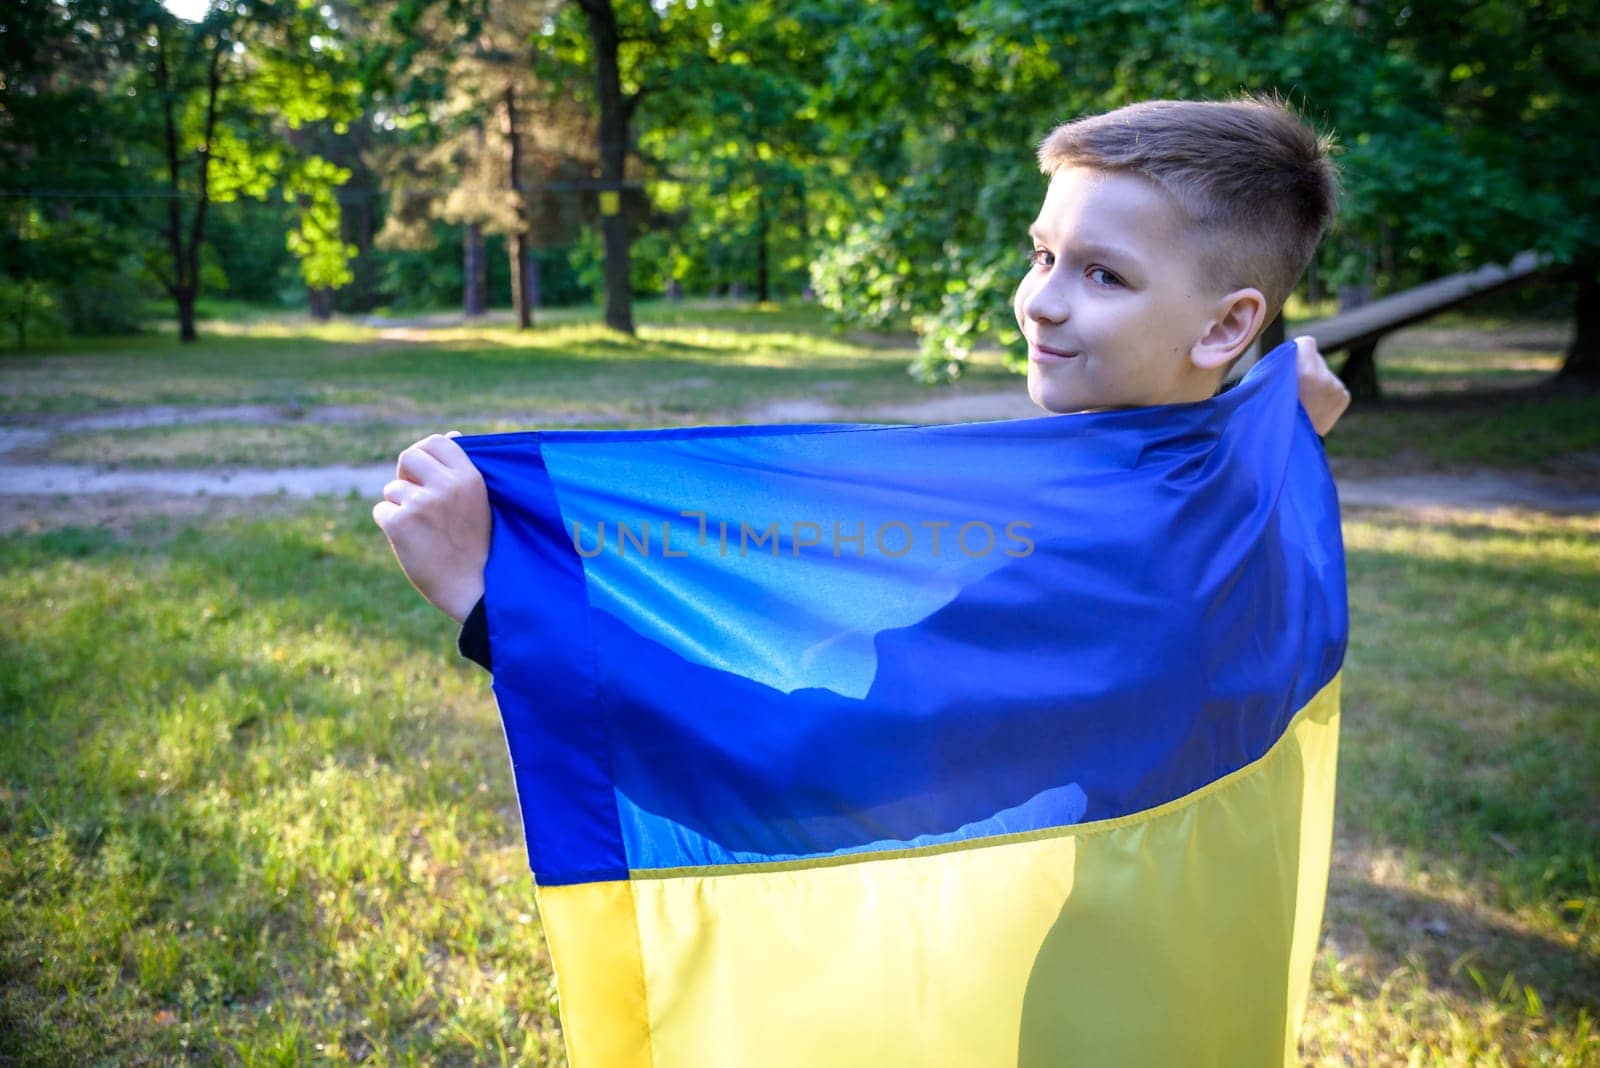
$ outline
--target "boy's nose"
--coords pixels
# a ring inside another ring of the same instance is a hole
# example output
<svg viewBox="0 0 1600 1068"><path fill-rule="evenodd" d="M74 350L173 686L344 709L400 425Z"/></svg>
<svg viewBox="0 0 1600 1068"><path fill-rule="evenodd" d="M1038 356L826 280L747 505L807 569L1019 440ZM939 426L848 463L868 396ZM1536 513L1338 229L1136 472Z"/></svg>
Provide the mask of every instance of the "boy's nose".
<svg viewBox="0 0 1600 1068"><path fill-rule="evenodd" d="M1065 321L1069 316L1070 312L1066 281L1057 271L1052 271L1024 298L1023 309L1028 318L1040 321L1053 322Z"/></svg>

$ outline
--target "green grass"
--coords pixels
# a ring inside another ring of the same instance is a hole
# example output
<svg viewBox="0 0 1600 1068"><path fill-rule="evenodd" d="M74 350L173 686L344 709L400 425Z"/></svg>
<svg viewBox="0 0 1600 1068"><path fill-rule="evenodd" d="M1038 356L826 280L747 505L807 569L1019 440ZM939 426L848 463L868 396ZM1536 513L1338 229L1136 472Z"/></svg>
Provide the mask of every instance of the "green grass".
<svg viewBox="0 0 1600 1068"><path fill-rule="evenodd" d="M598 413L604 417L647 416L664 411L735 409L779 397L806 396L819 390L843 403L865 403L927 395L905 372L914 347L910 338L860 339L826 330L816 308L740 308L696 310L664 305L641 309L638 337L627 337L589 321L559 322L522 333L500 324L432 329L366 327L348 321L322 325L281 318L208 325L203 343L186 346L164 335L83 341L52 350L0 356L0 417L25 417L137 406L271 404L302 410L324 405L358 406L390 421L425 415L477 418L508 412ZM998 384L1012 382L995 355L974 365L973 376Z"/></svg>
<svg viewBox="0 0 1600 1068"><path fill-rule="evenodd" d="M1547 391L1531 391L1501 398L1491 403L1469 400L1429 407L1357 407L1348 412L1326 443L1330 457L1422 471L1446 471L1476 468L1527 468L1553 473L1592 471L1600 458L1600 391L1564 394Z"/></svg>
<svg viewBox="0 0 1600 1068"><path fill-rule="evenodd" d="M1424 523L1390 512L1346 519L1352 611L1336 828L1337 854L1312 1013L1305 1034L1308 1056L1327 1064L1600 1064L1600 803L1600 591L1600 520L1503 513Z"/></svg>
<svg viewBox="0 0 1600 1068"><path fill-rule="evenodd" d="M0 1062L71 1065L196 1057L202 1062L287 1063L378 1057L403 1063L556 1063L559 1047L553 986L536 918L503 747L484 676L453 661L439 617L405 586L360 505L327 506L268 522L142 529L120 538L81 528L0 543L4 622L0 837Z"/></svg>
<svg viewBox="0 0 1600 1068"><path fill-rule="evenodd" d="M1516 326L1499 328L1506 334L1497 345L1495 331L1479 333L1480 347L1428 343L1428 334L1400 335L1378 352L1379 374L1386 397L1379 403L1354 406L1327 441L1329 456L1347 460L1372 461L1419 470L1443 470L1480 467L1536 469L1561 473L1600 459L1600 389L1561 385L1553 380L1562 358L1544 335L1531 340L1539 349L1516 343ZM1464 326L1450 332L1471 333Z"/></svg>
<svg viewBox="0 0 1600 1068"><path fill-rule="evenodd" d="M910 404L954 393L982 393L1025 388L993 349L977 354L964 381L940 391L920 386L905 373L915 349L911 337L850 335L829 329L816 306L657 302L640 305L638 338L622 336L595 324L593 309L558 309L543 316L537 329L522 334L503 324L370 327L348 319L321 325L278 312L203 324L204 342L183 347L171 335L78 341L35 352L0 356L0 419L28 424L117 409L265 405L282 419L271 426L207 419L182 425L63 432L17 459L141 466L288 465L384 461L423 433L452 428L468 433L538 426L633 426L760 419L763 405L792 400L818 401L836 410ZM1561 325L1504 323L1474 333L1471 320L1455 319L1421 333L1398 334L1378 352L1386 401L1352 410L1327 445L1340 461L1424 469L1528 468L1560 473L1589 471L1600 454L1600 391L1550 389L1559 360Z"/></svg>
<svg viewBox="0 0 1600 1068"><path fill-rule="evenodd" d="M318 466L327 464L392 462L403 448L427 434L449 430L470 434L527 429L526 422L509 419L453 419L443 422L438 419L399 423L365 421L335 424L293 422L277 425L205 423L188 426L95 431L60 436L42 455L51 462L106 464L137 468L231 466ZM658 419L580 419L559 424L564 428L654 424Z"/></svg>
<svg viewBox="0 0 1600 1068"><path fill-rule="evenodd" d="M424 433L452 428L471 433L541 426L634 426L748 419L765 404L806 399L846 408L911 403L942 395L915 382L906 371L915 345L909 337L848 335L830 331L816 306L642 305L636 339L595 325L591 309L555 311L532 332L520 333L505 325L371 328L350 322L315 324L282 315L206 324L203 343L188 347L163 336L81 342L56 349L0 357L0 419L38 423L124 408L268 406L281 423L252 425L196 414L201 421L180 425L66 431L20 459L136 466L290 465L384 461ZM981 353L955 392L1024 389L1020 379L1004 370L999 352Z"/></svg>

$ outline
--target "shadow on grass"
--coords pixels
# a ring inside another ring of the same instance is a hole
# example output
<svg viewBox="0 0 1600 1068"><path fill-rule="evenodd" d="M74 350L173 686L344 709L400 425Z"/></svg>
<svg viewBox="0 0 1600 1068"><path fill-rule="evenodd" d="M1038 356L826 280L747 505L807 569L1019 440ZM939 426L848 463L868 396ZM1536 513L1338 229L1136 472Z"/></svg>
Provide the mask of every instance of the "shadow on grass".
<svg viewBox="0 0 1600 1068"><path fill-rule="evenodd" d="M85 1064L135 1047L186 1059L175 1028L150 1020L163 1005L187 1018L242 1011L264 992L302 994L303 975L280 970L283 952L318 973L353 909L373 909L407 882L401 861L341 827L374 827L393 838L419 812L483 821L503 790L480 794L469 788L504 767L504 752L487 716L477 718L482 737L438 727L451 705L477 700L470 669L451 665L450 626L407 587L361 504L270 521L231 520L120 537L85 527L0 540L0 579L13 629L0 649L0 886L7 904L0 933L0 1062ZM342 894L371 880L372 901L330 913L311 888ZM304 820L298 836L324 845L306 852L277 839L289 825Z"/></svg>
<svg viewBox="0 0 1600 1068"><path fill-rule="evenodd" d="M1381 399L1357 401L1353 406L1356 411L1478 412L1499 409L1509 405L1537 405L1566 400L1600 404L1600 384L1550 373L1533 382L1526 381L1529 372L1497 369L1462 371L1444 368L1437 370L1397 373L1396 378L1426 380L1452 378L1471 383L1471 388L1410 393L1386 393ZM1511 379L1515 384L1498 385L1497 381Z"/></svg>
<svg viewBox="0 0 1600 1068"><path fill-rule="evenodd" d="M1331 885L1327 929L1343 950L1370 955L1375 983L1402 967L1422 968L1430 987L1517 1013L1521 988L1502 994L1507 975L1536 989L1549 1011L1575 1028L1579 1011L1600 1011L1600 968L1591 949L1600 901L1600 827L1594 820L1600 776L1600 736L1592 667L1597 631L1592 520L1525 513L1425 521L1377 512L1346 519L1352 624L1338 798L1341 844ZM1392 856L1398 872L1381 884L1357 867L1357 858Z"/></svg>
<svg viewBox="0 0 1600 1068"><path fill-rule="evenodd" d="M1376 984L1400 970L1421 971L1431 989L1456 995L1468 1003L1476 1001L1527 1011L1526 987L1534 987L1547 1014L1566 1025L1575 1025L1581 1013L1593 1016L1600 1007L1600 961L1579 946L1507 921L1503 917L1419 891L1377 883L1336 856L1325 917L1325 932L1345 954L1354 953L1366 958L1366 968Z"/></svg>

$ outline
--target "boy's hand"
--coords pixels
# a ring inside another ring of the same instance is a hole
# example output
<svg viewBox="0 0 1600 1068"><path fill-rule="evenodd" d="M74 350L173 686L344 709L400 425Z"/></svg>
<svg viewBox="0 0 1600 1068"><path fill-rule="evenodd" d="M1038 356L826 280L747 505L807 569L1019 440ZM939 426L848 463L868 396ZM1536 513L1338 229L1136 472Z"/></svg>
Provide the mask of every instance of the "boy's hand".
<svg viewBox="0 0 1600 1068"><path fill-rule="evenodd" d="M410 446L399 455L396 479L385 486L383 499L373 507L373 519L384 532L404 572L425 599L461 623L484 593L483 573L490 544L491 523L487 493L483 479L462 448L451 439L459 434L453 431L446 435L432 435Z"/></svg>
<svg viewBox="0 0 1600 1068"><path fill-rule="evenodd" d="M1352 397L1340 379L1331 371L1318 350L1316 340L1309 336L1295 337L1297 348L1297 371L1299 398L1319 436L1326 436L1349 406Z"/></svg>

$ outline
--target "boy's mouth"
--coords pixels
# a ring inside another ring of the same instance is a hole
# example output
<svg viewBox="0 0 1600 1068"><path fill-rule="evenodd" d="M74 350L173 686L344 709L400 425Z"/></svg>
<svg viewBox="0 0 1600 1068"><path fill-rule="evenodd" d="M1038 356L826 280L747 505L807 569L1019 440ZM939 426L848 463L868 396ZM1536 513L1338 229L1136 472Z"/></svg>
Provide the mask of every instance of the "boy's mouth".
<svg viewBox="0 0 1600 1068"><path fill-rule="evenodd" d="M1055 363L1075 358L1080 354L1073 352L1052 348L1036 343L1030 343L1030 360L1041 363Z"/></svg>

